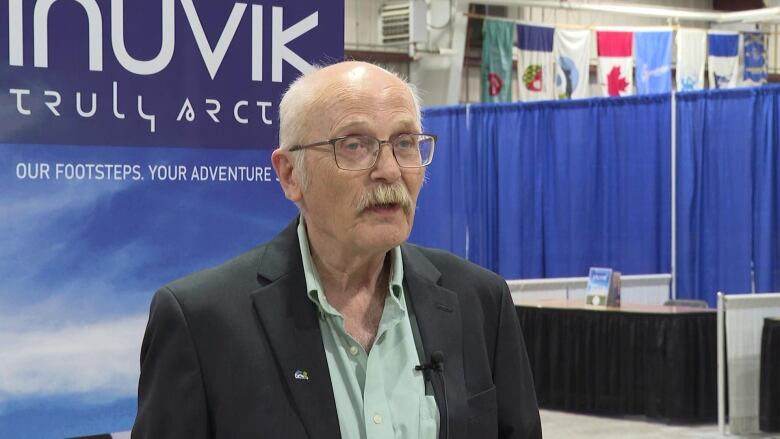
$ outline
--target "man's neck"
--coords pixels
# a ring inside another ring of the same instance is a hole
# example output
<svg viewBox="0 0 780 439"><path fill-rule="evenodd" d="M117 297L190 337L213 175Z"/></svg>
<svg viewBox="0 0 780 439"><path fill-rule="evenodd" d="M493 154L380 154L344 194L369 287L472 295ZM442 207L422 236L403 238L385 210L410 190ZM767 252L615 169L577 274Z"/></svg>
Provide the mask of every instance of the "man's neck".
<svg viewBox="0 0 780 439"><path fill-rule="evenodd" d="M315 233L307 232L311 259L316 269L323 292L329 304L342 314L344 321L345 330L368 352L373 345L384 308L384 303L388 293L391 274L391 252L381 251L374 254L349 252L334 242L328 242Z"/></svg>
<svg viewBox="0 0 780 439"><path fill-rule="evenodd" d="M390 265L389 252L384 252L373 254L348 254L332 246L317 245L316 240L309 234L309 244L311 256L323 287L329 293L352 295L361 291L366 292L375 292L382 282L386 288L389 279Z"/></svg>

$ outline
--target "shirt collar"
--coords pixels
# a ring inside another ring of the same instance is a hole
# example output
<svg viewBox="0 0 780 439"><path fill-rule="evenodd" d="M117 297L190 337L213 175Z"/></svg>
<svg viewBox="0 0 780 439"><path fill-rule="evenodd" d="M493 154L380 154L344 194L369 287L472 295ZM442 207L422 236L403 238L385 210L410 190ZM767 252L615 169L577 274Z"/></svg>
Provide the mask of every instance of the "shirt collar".
<svg viewBox="0 0 780 439"><path fill-rule="evenodd" d="M317 270L312 260L306 227L304 217L300 215L300 220L297 229L298 240L301 252L308 298L317 305L320 311L328 314L340 316L340 313L336 310L328 303L323 291ZM390 292L389 297L399 306L402 311L406 311L406 305L403 296L403 283L404 273L402 255L399 245L390 250L391 263Z"/></svg>

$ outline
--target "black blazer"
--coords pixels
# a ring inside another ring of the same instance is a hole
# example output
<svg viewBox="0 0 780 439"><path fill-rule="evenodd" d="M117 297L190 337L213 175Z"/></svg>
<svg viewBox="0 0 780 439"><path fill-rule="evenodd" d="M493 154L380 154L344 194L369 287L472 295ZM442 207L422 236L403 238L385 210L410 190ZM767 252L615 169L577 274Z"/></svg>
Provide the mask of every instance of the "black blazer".
<svg viewBox="0 0 780 439"><path fill-rule="evenodd" d="M158 290L154 297L142 347L137 416L131 438L340 438L340 428L315 305L308 300L295 221L271 241L215 268L189 275ZM449 430L449 438L541 438L541 426L527 354L517 318L506 283L495 274L445 252L404 244L402 248L406 292L414 309L426 358L438 350L445 355L444 372L446 402L438 379L433 379L434 393L441 415L440 438ZM308 372L309 380L294 379L297 370Z"/></svg>

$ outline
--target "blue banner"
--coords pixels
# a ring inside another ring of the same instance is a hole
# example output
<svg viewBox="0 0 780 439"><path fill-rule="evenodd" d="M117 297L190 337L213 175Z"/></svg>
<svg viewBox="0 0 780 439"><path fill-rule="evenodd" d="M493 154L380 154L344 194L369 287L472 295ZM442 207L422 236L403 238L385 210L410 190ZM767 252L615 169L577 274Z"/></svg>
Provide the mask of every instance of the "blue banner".
<svg viewBox="0 0 780 439"><path fill-rule="evenodd" d="M757 83L765 83L768 77L766 54L765 34L761 32L743 32L744 46L744 71L743 80L750 81Z"/></svg>
<svg viewBox="0 0 780 439"><path fill-rule="evenodd" d="M10 25L0 33L0 107L3 116L0 131L0 286L0 437L26 438L82 436L130 430L135 415L140 346L154 289L175 278L219 263L271 238L295 216L297 208L285 199L271 167L270 152L278 144L278 101L288 84L313 65L343 58L344 1L113 0L44 1L10 0L0 10L0 22Z"/></svg>
<svg viewBox="0 0 780 439"><path fill-rule="evenodd" d="M552 52L553 48L554 35L555 29L551 27L533 26L525 25L517 25L518 43L518 47L522 50L538 51L543 52Z"/></svg>
<svg viewBox="0 0 780 439"><path fill-rule="evenodd" d="M636 72L636 80L637 94L668 93L671 89L672 32L637 32L634 34L635 42Z"/></svg>
<svg viewBox="0 0 780 439"><path fill-rule="evenodd" d="M738 49L739 35L735 34L718 34L708 33L708 55L716 57L734 57L738 55Z"/></svg>

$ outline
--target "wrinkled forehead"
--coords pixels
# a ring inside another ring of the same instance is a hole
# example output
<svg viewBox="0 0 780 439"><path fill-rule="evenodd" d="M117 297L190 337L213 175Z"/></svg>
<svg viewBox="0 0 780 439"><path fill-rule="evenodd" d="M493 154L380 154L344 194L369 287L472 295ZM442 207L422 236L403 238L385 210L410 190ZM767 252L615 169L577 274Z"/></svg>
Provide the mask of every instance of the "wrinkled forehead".
<svg viewBox="0 0 780 439"><path fill-rule="evenodd" d="M341 74L323 78L318 88L318 95L313 104L313 114L319 118L319 128L331 133L342 125L358 119L364 123L391 124L409 126L419 129L420 125L419 116L414 99L407 85L399 79L385 72L373 72L361 75L352 70Z"/></svg>

